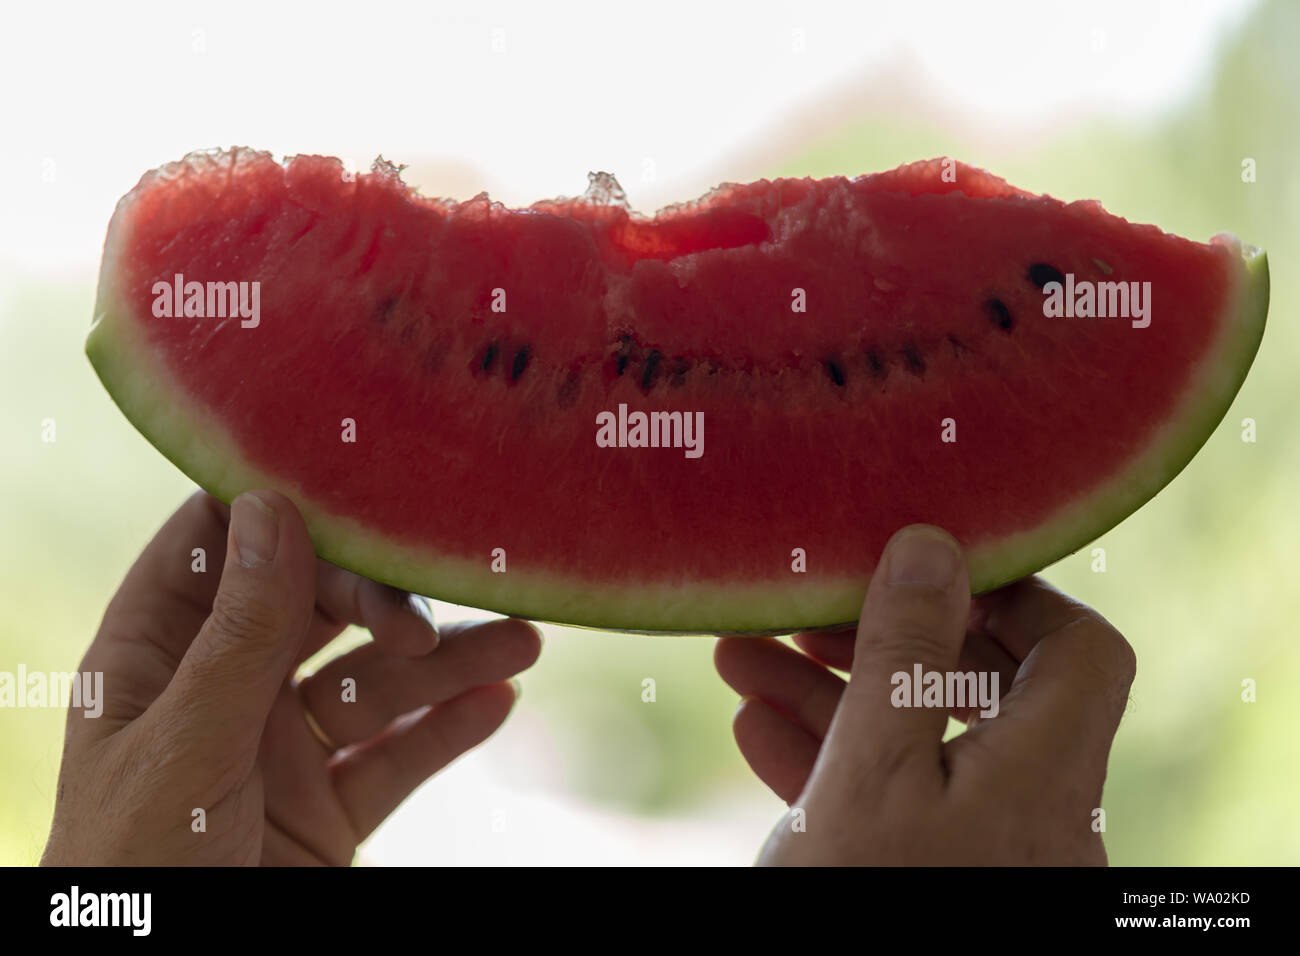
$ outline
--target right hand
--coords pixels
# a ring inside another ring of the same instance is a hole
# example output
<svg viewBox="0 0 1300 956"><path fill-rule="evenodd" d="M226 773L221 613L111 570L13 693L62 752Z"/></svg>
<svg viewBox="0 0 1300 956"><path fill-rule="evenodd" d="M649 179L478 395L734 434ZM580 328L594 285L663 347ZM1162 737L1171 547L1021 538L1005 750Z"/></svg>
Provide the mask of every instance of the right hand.
<svg viewBox="0 0 1300 956"><path fill-rule="evenodd" d="M1107 858L1097 824L1109 752L1135 675L1135 653L1122 636L1095 612L1033 577L971 601L966 561L953 538L937 528L911 525L890 539L869 589L856 632L800 634L793 638L803 654L773 639L723 638L714 654L720 676L743 697L733 723L738 746L756 774L793 808L769 836L758 861L765 864L1104 865ZM941 740L950 713L943 708L902 708L891 705L891 675L920 663L923 671L997 671L1003 692L998 716L970 722L970 711L953 712L969 729L945 743ZM852 671L848 684L828 668Z"/></svg>

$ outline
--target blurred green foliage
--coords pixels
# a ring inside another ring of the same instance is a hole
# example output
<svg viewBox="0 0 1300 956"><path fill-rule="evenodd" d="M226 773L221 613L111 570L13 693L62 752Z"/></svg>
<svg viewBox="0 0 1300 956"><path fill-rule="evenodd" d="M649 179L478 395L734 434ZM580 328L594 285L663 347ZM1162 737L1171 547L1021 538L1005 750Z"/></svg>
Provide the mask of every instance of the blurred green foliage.
<svg viewBox="0 0 1300 956"><path fill-rule="evenodd" d="M1270 323L1256 366L1227 418L1189 468L1150 504L1097 543L1107 550L1108 572L1093 574L1087 549L1051 568L1048 578L1102 610L1138 648L1139 675L1111 762L1105 802L1111 860L1123 864L1294 864L1300 861L1300 829L1294 824L1298 775L1291 691L1300 681L1300 651L1293 637L1300 614L1300 515L1294 500L1300 453L1292 418L1297 402L1296 260L1300 247L1300 180L1293 172L1300 104L1300 4L1277 0L1261 7L1223 47L1218 67L1199 92L1173 114L1140 126L1090 120L1028 150L965 142L917 117L857 116L822 141L803 145L769 175L857 174L932 155L950 155L985 166L1019 186L1068 198L1098 198L1113 212L1200 239L1225 229L1269 250L1272 279ZM0 669L72 669L90 639L106 601L141 546L192 487L129 426L100 387L80 350L93 307L94 280L89 275L67 285L17 278L0 285L0 394L3 400L0 529ZM631 637L553 627L541 663L523 679L565 758L565 785L596 803L645 814L683 814L734 787L757 788L731 742L729 725L735 697L715 678L710 640ZM49 822L64 716L53 710L9 711L0 740L0 864L29 863L38 857ZM639 706L641 681L656 678L657 706ZM1258 443L1242 443L1239 422L1248 415L1258 422ZM1258 681L1258 703L1241 702L1242 679ZM40 422L56 419L57 442L40 443ZM1258 182L1240 180L1244 157L1257 160Z"/></svg>

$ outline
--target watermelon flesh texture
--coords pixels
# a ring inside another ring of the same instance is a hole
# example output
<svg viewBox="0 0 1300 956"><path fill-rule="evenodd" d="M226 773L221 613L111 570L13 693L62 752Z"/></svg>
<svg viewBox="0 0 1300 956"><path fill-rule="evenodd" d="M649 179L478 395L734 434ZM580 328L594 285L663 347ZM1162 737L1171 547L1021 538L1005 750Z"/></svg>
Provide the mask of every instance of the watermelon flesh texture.
<svg viewBox="0 0 1300 956"><path fill-rule="evenodd" d="M462 203L420 197L386 163L352 177L332 158L231 151L199 153L146 175L120 203L109 227L88 354L107 389L141 433L198 483L225 501L252 487L277 487L299 503L321 556L368 576L441 599L544 620L641 631L777 632L853 621L884 542L906 523L942 525L966 547L976 593L1038 570L1099 536L1151 497L1183 468L1222 418L1248 370L1263 332L1269 287L1265 255L1227 235L1203 245L1107 214L1098 204L1031 195L973 167L931 160L856 179L786 179L722 186L699 200L641 218L617 203L565 198L510 210L482 196ZM1070 272L1076 281L1150 283L1150 325L1141 329L1125 318L1045 317L1043 281ZM255 328L235 317L155 314L159 288L184 282L259 282L261 315ZM676 411L704 424L699 458L682 447L599 447L598 415Z"/></svg>

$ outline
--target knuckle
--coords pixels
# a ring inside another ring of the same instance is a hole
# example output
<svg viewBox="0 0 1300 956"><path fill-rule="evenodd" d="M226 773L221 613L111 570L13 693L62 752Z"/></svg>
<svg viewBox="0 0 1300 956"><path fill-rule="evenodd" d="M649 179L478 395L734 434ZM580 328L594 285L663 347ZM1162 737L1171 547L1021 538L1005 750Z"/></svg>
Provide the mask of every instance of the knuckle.
<svg viewBox="0 0 1300 956"><path fill-rule="evenodd" d="M1100 618L1089 616L1075 621L1067 627L1071 634L1071 643L1078 666L1100 682L1111 685L1126 693L1136 676L1136 655L1131 645L1115 628Z"/></svg>
<svg viewBox="0 0 1300 956"><path fill-rule="evenodd" d="M870 628L869 647L872 654L889 659L928 662L942 661L952 656L952 639L948 633L946 609L931 593L909 593L905 599L895 603Z"/></svg>
<svg viewBox="0 0 1300 956"><path fill-rule="evenodd" d="M279 612L274 604L251 595L233 594L219 594L213 605L207 624L213 635L220 639L240 639L262 635L275 630L279 622Z"/></svg>

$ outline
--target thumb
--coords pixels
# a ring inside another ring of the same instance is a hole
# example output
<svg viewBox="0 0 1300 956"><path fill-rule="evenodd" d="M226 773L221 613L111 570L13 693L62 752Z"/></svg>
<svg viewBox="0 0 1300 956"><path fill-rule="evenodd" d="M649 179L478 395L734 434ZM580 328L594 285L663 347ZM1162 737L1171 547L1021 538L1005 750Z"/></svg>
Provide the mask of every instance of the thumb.
<svg viewBox="0 0 1300 956"><path fill-rule="evenodd" d="M914 524L897 532L887 545L869 587L857 633L851 677L826 738L823 752L825 768L842 767L857 779L865 774L882 786L892 773L913 767L935 779L942 779L941 743L949 712L945 706L916 706L917 674L946 673L957 667L970 605L969 579L965 559L957 542L940 528Z"/></svg>
<svg viewBox="0 0 1300 956"><path fill-rule="evenodd" d="M315 599L315 556L304 522L290 500L276 492L254 491L241 494L232 504L225 563L211 611L160 700L167 715L197 728L205 738L216 733L231 741L258 740L275 698L289 673L310 623Z"/></svg>

